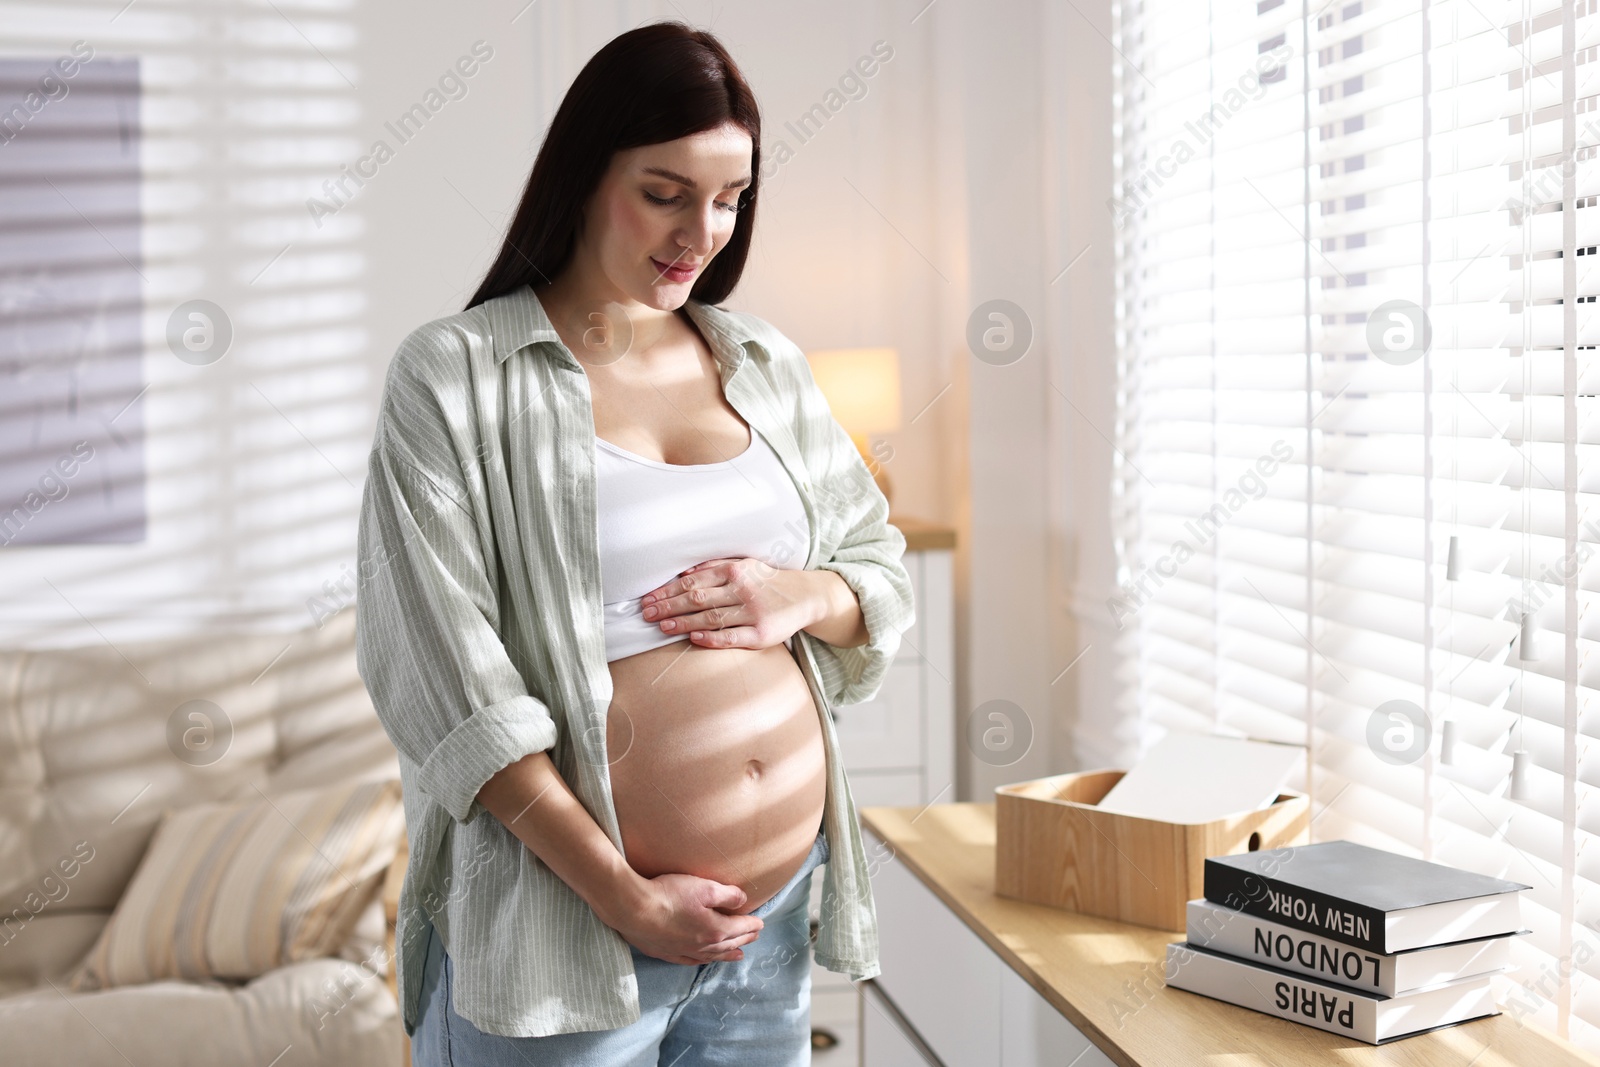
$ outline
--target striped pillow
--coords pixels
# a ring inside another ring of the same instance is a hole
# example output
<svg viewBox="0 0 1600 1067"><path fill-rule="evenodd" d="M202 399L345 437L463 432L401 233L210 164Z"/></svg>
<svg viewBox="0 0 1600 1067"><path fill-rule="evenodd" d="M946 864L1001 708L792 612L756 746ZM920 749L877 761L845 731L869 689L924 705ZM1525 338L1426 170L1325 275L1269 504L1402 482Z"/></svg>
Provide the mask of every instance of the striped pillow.
<svg viewBox="0 0 1600 1067"><path fill-rule="evenodd" d="M170 979L251 979L286 964L337 953L379 888L405 828L399 781L383 780L296 791L252 803L204 804L165 811L145 855L92 951L69 978L70 989L84 991Z"/></svg>

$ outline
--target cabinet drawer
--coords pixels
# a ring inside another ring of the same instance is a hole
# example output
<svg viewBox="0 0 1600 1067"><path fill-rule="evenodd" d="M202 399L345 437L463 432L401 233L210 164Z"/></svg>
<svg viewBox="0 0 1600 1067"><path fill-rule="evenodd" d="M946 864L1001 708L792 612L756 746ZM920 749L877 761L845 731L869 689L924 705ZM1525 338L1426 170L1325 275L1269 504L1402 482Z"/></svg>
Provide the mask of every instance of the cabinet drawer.
<svg viewBox="0 0 1600 1067"><path fill-rule="evenodd" d="M1098 1067L1115 1067L1114 1062L1073 1025L1017 973L1007 965L1002 973L1002 1044L999 1061L1001 1067Z"/></svg>
<svg viewBox="0 0 1600 1067"><path fill-rule="evenodd" d="M1001 1047L1001 983L1002 961L909 870L891 857L877 864L872 883L880 936L881 975L873 979L940 1060L949 1065L996 1064ZM878 855L885 846L868 831L863 834L870 855Z"/></svg>
<svg viewBox="0 0 1600 1067"><path fill-rule="evenodd" d="M844 763L851 770L918 770L923 766L922 664L897 660L889 665L883 683L874 699L860 704L844 705L835 709L835 729Z"/></svg>
<svg viewBox="0 0 1600 1067"><path fill-rule="evenodd" d="M812 1059L813 1067L862 1067L860 1052L860 996L854 986L841 991L813 991L811 999L811 1023L813 1030L827 1031L839 1042L830 1049L813 1051Z"/></svg>
<svg viewBox="0 0 1600 1067"><path fill-rule="evenodd" d="M893 858L881 859L874 872L873 889L879 925L882 974L862 988L876 984L937 1059L947 1065L990 1064L1011 1067L1112 1067L1112 1061L952 912L915 874ZM882 841L866 829L864 836L870 856L881 856ZM870 1031L870 996L863 996L863 1032Z"/></svg>
<svg viewBox="0 0 1600 1067"><path fill-rule="evenodd" d="M905 1024L892 1004L888 1003L872 981L863 982L862 1005L862 1067L944 1067L938 1061L925 1055L903 1028Z"/></svg>

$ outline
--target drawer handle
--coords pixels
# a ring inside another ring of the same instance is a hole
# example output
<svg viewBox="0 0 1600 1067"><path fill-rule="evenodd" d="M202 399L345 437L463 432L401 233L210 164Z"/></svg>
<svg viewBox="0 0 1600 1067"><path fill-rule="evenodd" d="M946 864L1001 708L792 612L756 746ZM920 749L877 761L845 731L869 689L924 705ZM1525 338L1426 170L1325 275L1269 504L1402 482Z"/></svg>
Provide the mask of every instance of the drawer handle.
<svg viewBox="0 0 1600 1067"><path fill-rule="evenodd" d="M811 1049L816 1050L832 1049L840 1043L838 1037L831 1031L824 1028L813 1027L811 1031Z"/></svg>

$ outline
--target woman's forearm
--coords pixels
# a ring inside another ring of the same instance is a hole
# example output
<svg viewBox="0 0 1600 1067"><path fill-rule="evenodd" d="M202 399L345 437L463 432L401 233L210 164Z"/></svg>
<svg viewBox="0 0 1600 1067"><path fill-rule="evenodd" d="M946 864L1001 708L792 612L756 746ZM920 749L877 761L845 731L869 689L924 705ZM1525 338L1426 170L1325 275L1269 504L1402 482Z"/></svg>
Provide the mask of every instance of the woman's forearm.
<svg viewBox="0 0 1600 1067"><path fill-rule="evenodd" d="M547 753L541 750L501 769L485 783L478 795L479 801L594 910L604 923L615 928L619 917L640 906L645 893L645 880L635 872L561 776Z"/></svg>
<svg viewBox="0 0 1600 1067"><path fill-rule="evenodd" d="M803 580L812 585L812 595L817 606L818 620L802 629L808 633L837 648L857 647L868 643L869 635L856 594L837 572L824 569L808 571L792 571L787 573L803 576Z"/></svg>

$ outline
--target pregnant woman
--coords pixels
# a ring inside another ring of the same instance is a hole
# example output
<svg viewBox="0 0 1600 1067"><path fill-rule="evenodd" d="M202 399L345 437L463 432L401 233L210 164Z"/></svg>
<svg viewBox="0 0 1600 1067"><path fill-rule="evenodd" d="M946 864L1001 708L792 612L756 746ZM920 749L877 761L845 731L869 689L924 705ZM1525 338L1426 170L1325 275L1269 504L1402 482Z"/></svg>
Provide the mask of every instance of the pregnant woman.
<svg viewBox="0 0 1600 1067"><path fill-rule="evenodd" d="M361 513L357 648L362 675L401 762L410 849L397 936L403 1017L416 1064L785 1065L809 1062L810 959L857 980L878 973L876 924L862 839L832 726L832 707L872 697L914 616L903 543L869 471L815 385L801 350L761 318L717 308L737 284L750 246L760 177L760 119L751 91L717 39L677 23L655 23L617 37L584 67L555 115L502 251L467 309L417 328L402 342L387 376ZM822 910L812 948L807 908L812 872L824 867Z"/></svg>

